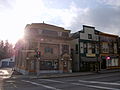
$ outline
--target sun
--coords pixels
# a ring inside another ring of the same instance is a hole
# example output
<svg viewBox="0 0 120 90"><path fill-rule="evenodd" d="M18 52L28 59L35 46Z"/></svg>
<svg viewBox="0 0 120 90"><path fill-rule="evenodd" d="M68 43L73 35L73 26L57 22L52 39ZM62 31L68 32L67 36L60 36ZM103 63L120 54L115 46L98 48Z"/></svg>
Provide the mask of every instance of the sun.
<svg viewBox="0 0 120 90"><path fill-rule="evenodd" d="M0 21L0 26L1 24L0 29L0 40L8 40L10 43L15 44L17 41L18 40L23 37L24 33L24 27L20 25L16 25L15 22L10 22L12 23L2 21L2 24ZM13 19L13 21L14 21L14 20Z"/></svg>

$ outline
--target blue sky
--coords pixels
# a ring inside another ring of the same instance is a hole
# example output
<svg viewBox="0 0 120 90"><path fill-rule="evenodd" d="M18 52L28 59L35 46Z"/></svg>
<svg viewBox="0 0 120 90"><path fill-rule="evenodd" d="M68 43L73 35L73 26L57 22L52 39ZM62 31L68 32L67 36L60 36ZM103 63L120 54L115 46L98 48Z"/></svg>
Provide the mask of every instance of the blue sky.
<svg viewBox="0 0 120 90"><path fill-rule="evenodd" d="M42 23L43 21L48 24L51 24L63 27L72 31L73 32L77 31L82 29L82 24L94 26L98 30L119 35L120 33L120 0L0 0L0 40L4 40L8 39L10 42L14 43L20 38L22 38L24 30L24 28L26 24L35 23Z"/></svg>

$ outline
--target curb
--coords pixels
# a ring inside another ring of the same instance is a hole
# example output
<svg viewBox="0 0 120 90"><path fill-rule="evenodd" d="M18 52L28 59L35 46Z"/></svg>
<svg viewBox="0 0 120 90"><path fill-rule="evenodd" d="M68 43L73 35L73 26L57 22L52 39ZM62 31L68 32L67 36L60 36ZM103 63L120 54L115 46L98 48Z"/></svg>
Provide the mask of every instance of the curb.
<svg viewBox="0 0 120 90"><path fill-rule="evenodd" d="M56 75L51 75L37 76L30 76L16 75L14 77L14 75L9 78L15 79L16 78L29 79L42 79L55 78L69 77L83 76L92 75L102 74L113 73L115 73L120 72L120 71L111 71L107 72L109 71L105 72L100 72L100 70L97 74L97 72L85 73L81 74L83 73L79 74L80 73L76 74L78 73L74 74L76 73L68 74L62 74L58 75L60 74Z"/></svg>
<svg viewBox="0 0 120 90"><path fill-rule="evenodd" d="M96 73L89 73L87 74L78 74L74 75L76 74L72 74L68 75L70 74L62 75L52 75L38 76L24 76L26 77L22 76L16 76L18 77L14 76L16 77L12 76L10 77L13 78L20 78L27 79L25 78L32 79L43 79L52 78L56 78L69 77L81 76L94 75Z"/></svg>

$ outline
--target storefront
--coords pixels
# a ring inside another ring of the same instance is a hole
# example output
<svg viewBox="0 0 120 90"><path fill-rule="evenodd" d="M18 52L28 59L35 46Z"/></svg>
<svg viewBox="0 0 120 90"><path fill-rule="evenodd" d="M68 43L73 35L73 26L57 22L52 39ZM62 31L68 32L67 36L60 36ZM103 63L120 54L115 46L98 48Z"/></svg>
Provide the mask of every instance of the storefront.
<svg viewBox="0 0 120 90"><path fill-rule="evenodd" d="M119 57L118 56L114 56L110 55L112 56L102 56L101 59L102 57L101 68L104 69L114 69L119 68Z"/></svg>
<svg viewBox="0 0 120 90"><path fill-rule="evenodd" d="M81 57L82 61L82 70L85 71L95 71L100 70L100 63L101 59L100 58L90 57Z"/></svg>
<svg viewBox="0 0 120 90"><path fill-rule="evenodd" d="M44 61L40 61L40 70L58 70L58 60L42 60Z"/></svg>

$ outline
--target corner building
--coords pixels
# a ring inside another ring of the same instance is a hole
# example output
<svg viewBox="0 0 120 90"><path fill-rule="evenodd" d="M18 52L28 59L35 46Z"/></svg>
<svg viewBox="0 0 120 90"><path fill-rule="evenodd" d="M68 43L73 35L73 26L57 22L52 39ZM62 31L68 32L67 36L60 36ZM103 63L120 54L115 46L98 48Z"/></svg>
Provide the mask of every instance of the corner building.
<svg viewBox="0 0 120 90"><path fill-rule="evenodd" d="M69 36L70 34L70 30L65 30L64 28L56 26L43 23L33 23L31 24L26 25L25 30L25 34L24 39L19 41L16 45L15 47L16 51L16 70L24 74L35 74L39 75L41 73L57 73L72 72L72 66L71 68L72 60L70 56L70 40L71 40ZM40 54L40 57L36 57L36 55L39 50Z"/></svg>

